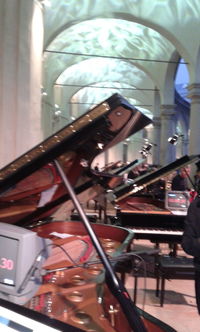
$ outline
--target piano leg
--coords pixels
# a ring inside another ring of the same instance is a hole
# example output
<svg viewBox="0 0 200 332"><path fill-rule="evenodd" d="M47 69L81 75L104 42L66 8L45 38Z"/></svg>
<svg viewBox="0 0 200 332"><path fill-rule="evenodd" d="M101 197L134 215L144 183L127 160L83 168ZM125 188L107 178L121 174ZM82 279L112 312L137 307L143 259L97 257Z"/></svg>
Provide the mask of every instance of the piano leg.
<svg viewBox="0 0 200 332"><path fill-rule="evenodd" d="M137 296L137 291L138 281L138 277L136 274L134 277L134 285L133 300L133 301L136 306Z"/></svg>
<svg viewBox="0 0 200 332"><path fill-rule="evenodd" d="M177 256L178 244L176 243L169 243L169 247L171 251L170 251L169 255L173 257L176 257Z"/></svg>

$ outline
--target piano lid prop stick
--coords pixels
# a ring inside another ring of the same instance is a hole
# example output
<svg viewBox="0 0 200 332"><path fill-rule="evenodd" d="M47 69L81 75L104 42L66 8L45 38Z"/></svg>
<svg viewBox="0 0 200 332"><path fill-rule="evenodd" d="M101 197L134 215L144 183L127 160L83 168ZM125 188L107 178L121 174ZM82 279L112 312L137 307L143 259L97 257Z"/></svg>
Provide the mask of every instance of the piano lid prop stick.
<svg viewBox="0 0 200 332"><path fill-rule="evenodd" d="M130 325L134 332L147 332L145 327L134 304L131 300L127 291L120 280L118 278L114 271L95 233L92 228L88 219L81 205L76 196L74 191L65 174L62 168L57 160L54 160L54 163L72 200L82 220L87 231L90 236L94 246L105 268L107 284L110 289L121 305L123 311Z"/></svg>

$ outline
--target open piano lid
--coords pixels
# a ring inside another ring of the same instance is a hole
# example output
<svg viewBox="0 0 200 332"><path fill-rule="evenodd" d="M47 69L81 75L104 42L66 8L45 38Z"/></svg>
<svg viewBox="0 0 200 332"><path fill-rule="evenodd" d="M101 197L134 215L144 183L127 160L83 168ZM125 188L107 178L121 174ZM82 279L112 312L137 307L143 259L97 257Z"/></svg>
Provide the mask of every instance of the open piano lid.
<svg viewBox="0 0 200 332"><path fill-rule="evenodd" d="M149 185L158 181L161 177L165 177L175 171L188 165L198 161L200 159L200 155L196 155L190 156L186 155L169 164L155 171L140 176L133 180L129 180L126 184L119 186L116 188L111 192L109 192L107 196L108 196L109 200L113 201L114 202L118 202L127 197L131 195L136 194L145 188Z"/></svg>
<svg viewBox="0 0 200 332"><path fill-rule="evenodd" d="M58 205L69 198L54 165L54 159L58 160L75 191L80 192L85 189L84 185L93 186L90 170L90 166L94 158L100 153L120 142L131 135L142 129L152 121L131 105L120 94L115 94L110 97L86 113L21 156L11 163L0 170L0 221L3 222L13 223L22 226L26 226L37 220L38 216L48 218Z"/></svg>

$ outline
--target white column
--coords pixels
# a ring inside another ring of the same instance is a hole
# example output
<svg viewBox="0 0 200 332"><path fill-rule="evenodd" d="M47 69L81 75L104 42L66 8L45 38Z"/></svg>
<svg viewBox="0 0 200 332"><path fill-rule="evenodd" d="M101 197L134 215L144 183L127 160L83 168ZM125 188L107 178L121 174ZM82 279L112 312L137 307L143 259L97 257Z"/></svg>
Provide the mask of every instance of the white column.
<svg viewBox="0 0 200 332"><path fill-rule="evenodd" d="M163 166L168 164L172 162L176 159L176 153L175 146L171 144L169 144L168 139L170 137L176 132L176 126L175 109L175 105L162 105L161 108L162 112L161 113L161 133L160 160L160 164Z"/></svg>
<svg viewBox="0 0 200 332"><path fill-rule="evenodd" d="M40 94L41 78L42 50L43 44L43 17L42 8L40 4L33 0L10 0L0 2L0 42L1 46L0 51L0 130L1 134L0 149L0 166L5 165L35 145L43 139L41 128L41 92Z"/></svg>
<svg viewBox="0 0 200 332"><path fill-rule="evenodd" d="M188 154L188 149L189 141L187 137L183 136L182 135L179 139L178 144L176 146L176 156L179 158L183 156ZM179 152L178 150L179 147Z"/></svg>
<svg viewBox="0 0 200 332"><path fill-rule="evenodd" d="M152 163L156 165L159 165L160 163L160 147L161 129L161 118L158 116L154 117L153 118L153 130L152 141L155 145L156 144L153 148L152 157Z"/></svg>

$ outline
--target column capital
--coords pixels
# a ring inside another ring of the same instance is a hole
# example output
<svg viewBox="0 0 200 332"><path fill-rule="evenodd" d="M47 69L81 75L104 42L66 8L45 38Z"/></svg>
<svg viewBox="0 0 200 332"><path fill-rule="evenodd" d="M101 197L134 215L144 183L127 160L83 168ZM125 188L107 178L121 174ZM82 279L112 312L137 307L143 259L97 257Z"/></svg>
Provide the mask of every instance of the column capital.
<svg viewBox="0 0 200 332"><path fill-rule="evenodd" d="M176 105L177 104L165 104L161 105L161 115L162 119L164 117L170 117L175 115L176 113L176 109L175 111Z"/></svg>
<svg viewBox="0 0 200 332"><path fill-rule="evenodd" d="M199 105L200 101L200 83L193 83L189 85L188 86L188 93L187 98L191 99L191 103L198 103Z"/></svg>
<svg viewBox="0 0 200 332"><path fill-rule="evenodd" d="M161 126L161 117L160 116L157 116L153 117L152 121L153 119L153 123L154 127L157 126L157 127Z"/></svg>

